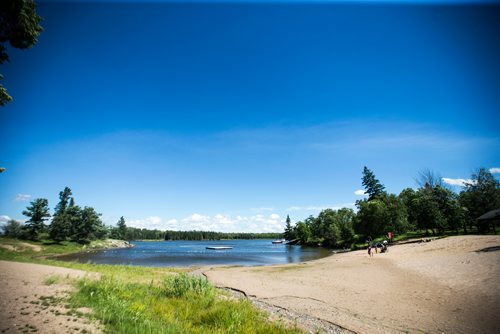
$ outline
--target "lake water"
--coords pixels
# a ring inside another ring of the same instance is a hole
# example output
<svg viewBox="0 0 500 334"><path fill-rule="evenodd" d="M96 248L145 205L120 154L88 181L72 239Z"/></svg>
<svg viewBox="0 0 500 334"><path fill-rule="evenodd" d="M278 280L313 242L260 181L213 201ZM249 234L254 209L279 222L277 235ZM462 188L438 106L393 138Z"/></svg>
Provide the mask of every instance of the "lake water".
<svg viewBox="0 0 500 334"><path fill-rule="evenodd" d="M88 262L100 264L118 264L157 267L179 267L205 265L236 265L249 266L294 263L316 259L327 256L330 252L322 248L314 248L298 246L292 246L281 244L272 244L272 240L229 240L225 241L169 241L147 242L133 241L134 248L114 249L102 251L88 252L63 256L57 259L69 261ZM222 250L207 250L206 246L230 246L234 249Z"/></svg>

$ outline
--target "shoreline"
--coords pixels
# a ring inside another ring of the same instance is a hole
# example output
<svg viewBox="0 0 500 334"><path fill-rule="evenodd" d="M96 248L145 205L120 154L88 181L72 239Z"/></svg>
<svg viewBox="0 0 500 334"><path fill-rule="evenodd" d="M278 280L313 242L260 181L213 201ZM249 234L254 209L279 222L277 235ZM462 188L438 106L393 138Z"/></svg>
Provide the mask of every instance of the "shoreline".
<svg viewBox="0 0 500 334"><path fill-rule="evenodd" d="M494 332L496 325L496 315L499 311L500 291L496 288L500 282L500 236L457 236L423 242L418 240L390 247L389 253L375 254L373 258L368 257L365 250L340 253L331 252L328 256L306 262L260 266L202 266L177 268L183 269L191 275L205 276L215 287L232 291L235 297L246 298L256 306L268 312L272 320L277 318L289 323L296 323L306 329L321 329L327 333L342 333L359 332L363 333L430 332L450 332L457 333L482 332Z"/></svg>
<svg viewBox="0 0 500 334"><path fill-rule="evenodd" d="M500 236L457 236L419 243L409 243L390 248L389 252L368 257L365 250L330 255L324 258L297 264L279 265L262 267L212 268L202 272L216 287L242 291L252 301L265 304L292 312L292 321L297 314L335 324L354 332L373 333L410 331L467 333L474 332L494 332L496 327L496 316L500 311L500 291L496 288L500 282L500 252L483 250L500 245Z"/></svg>

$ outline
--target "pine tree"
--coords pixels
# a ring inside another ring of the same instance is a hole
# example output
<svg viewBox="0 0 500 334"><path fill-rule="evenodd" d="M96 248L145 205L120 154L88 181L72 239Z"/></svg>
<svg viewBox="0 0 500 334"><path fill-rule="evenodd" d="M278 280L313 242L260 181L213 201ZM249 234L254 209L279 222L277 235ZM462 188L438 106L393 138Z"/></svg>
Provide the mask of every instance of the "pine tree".
<svg viewBox="0 0 500 334"><path fill-rule="evenodd" d="M385 188L375 176L373 172L365 166L363 170L362 184L365 188L365 193L369 195L368 200L369 201L381 195L385 192Z"/></svg>
<svg viewBox="0 0 500 334"><path fill-rule="evenodd" d="M123 240L125 240L127 232L127 228L125 220L123 216L122 216L117 223L117 235L118 239Z"/></svg>
<svg viewBox="0 0 500 334"><path fill-rule="evenodd" d="M102 222L100 218L100 214L96 212L94 208L90 207L84 207L81 211L81 219L77 227L75 236L75 240L81 243L86 243L92 240L105 238L107 232L106 228Z"/></svg>
<svg viewBox="0 0 500 334"><path fill-rule="evenodd" d="M287 240L293 240L295 239L295 235L293 227L291 225L291 220L289 216L290 215L287 215L286 224L284 235L284 238Z"/></svg>
<svg viewBox="0 0 500 334"><path fill-rule="evenodd" d="M25 225L25 229L27 233L27 238L31 240L37 240L40 233L44 231L45 227L44 222L48 217L50 217L48 205L48 199L38 198L30 203L30 204L22 214L30 218Z"/></svg>
<svg viewBox="0 0 500 334"><path fill-rule="evenodd" d="M65 187L64 190L59 193L60 200L56 207L52 222L50 226L49 233L50 238L57 242L65 240L70 236L71 230L71 219L67 213L68 203L72 194L70 187ZM74 202L71 197L71 203L74 207Z"/></svg>

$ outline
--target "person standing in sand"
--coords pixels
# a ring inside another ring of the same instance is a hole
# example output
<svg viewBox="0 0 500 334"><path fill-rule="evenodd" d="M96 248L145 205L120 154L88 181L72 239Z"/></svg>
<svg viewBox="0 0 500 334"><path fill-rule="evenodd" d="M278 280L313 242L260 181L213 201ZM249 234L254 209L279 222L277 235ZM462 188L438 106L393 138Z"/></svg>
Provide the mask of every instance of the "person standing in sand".
<svg viewBox="0 0 500 334"><path fill-rule="evenodd" d="M371 257L373 257L373 251L371 243L368 247L368 255Z"/></svg>

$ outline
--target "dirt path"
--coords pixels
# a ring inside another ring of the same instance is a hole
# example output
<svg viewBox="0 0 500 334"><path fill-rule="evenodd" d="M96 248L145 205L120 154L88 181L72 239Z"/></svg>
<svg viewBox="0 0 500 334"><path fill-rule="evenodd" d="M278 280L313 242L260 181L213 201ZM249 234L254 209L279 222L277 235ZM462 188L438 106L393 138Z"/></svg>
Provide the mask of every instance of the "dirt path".
<svg viewBox="0 0 500 334"><path fill-rule="evenodd" d="M88 274L83 271L35 264L0 261L0 333L34 333L102 333L98 327L77 314L73 314L64 307L64 300L71 288L69 280L83 277ZM83 308L80 312L88 312Z"/></svg>
<svg viewBox="0 0 500 334"><path fill-rule="evenodd" d="M206 271L205 275L219 287L228 287L240 290L262 302L299 314L331 322L353 331L364 333L418 332L443 333L497 333L500 310L500 251L495 247L500 246L500 236L462 236L442 239L420 244L411 244L391 247L388 254L376 254L372 259L363 251L334 255L320 260L294 265L245 268L216 268ZM487 249L493 251L479 251Z"/></svg>

